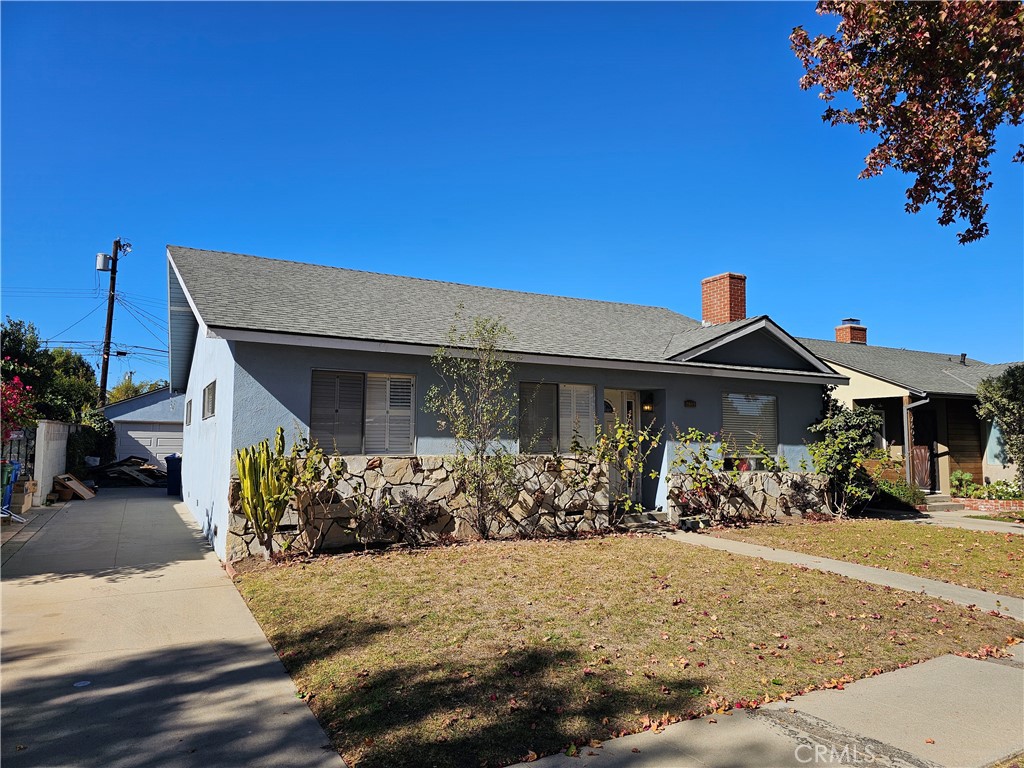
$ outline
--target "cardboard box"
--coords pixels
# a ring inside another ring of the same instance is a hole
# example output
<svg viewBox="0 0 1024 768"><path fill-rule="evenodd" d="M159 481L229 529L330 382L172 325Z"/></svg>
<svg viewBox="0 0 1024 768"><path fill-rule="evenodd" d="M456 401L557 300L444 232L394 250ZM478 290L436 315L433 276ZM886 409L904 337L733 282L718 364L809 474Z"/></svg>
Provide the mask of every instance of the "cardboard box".
<svg viewBox="0 0 1024 768"><path fill-rule="evenodd" d="M28 493L30 494L38 492L38 485L37 481L29 479L24 480L20 480L14 484L14 493Z"/></svg>
<svg viewBox="0 0 1024 768"><path fill-rule="evenodd" d="M11 504L11 511L21 514L28 510L32 507L32 493L16 493L12 495Z"/></svg>

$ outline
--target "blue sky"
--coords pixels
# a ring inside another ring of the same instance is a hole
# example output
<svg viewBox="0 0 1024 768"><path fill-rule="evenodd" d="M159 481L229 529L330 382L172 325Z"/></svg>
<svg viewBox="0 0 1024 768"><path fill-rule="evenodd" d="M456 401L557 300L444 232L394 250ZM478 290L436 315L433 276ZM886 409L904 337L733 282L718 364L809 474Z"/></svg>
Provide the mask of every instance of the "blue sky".
<svg viewBox="0 0 1024 768"><path fill-rule="evenodd" d="M810 3L535 4L9 3L2 4L2 313L36 323L45 338L72 340L97 363L107 276L94 272L95 255L120 235L134 244L117 277L139 319L118 306L113 339L133 353L112 362L112 382L128 369L147 379L167 376L161 356L140 348L165 349L167 243L498 287L664 306L699 318L699 279L728 270L748 274L748 314L769 314L793 335L829 338L842 317L861 317L873 344L949 352L995 362L1024 359L1024 204L1020 166L1008 162L1021 130L1003 129L995 162L987 241L960 247L953 228L938 227L933 209L913 217L903 212L905 179L893 172L867 182L856 179L871 141L851 128L825 127L816 95L798 90L801 67L789 49L788 35L795 24L832 31L835 20L817 18ZM316 307L295 307L298 326Z"/></svg>

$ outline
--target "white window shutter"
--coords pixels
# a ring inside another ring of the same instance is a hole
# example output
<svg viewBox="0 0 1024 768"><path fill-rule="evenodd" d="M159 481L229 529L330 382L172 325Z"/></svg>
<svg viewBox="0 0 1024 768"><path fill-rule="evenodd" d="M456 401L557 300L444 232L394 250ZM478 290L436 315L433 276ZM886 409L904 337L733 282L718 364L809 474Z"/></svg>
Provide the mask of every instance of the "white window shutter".
<svg viewBox="0 0 1024 768"><path fill-rule="evenodd" d="M574 434L578 434L582 445L589 446L593 444L595 428L595 392L593 386L586 385L559 384L559 444L562 451L570 451Z"/></svg>
<svg viewBox="0 0 1024 768"><path fill-rule="evenodd" d="M366 381L366 399L364 453L369 454L387 453L388 449L387 439L388 431L387 421L388 401L387 395L388 379L384 376L368 375Z"/></svg>
<svg viewBox="0 0 1024 768"><path fill-rule="evenodd" d="M388 382L389 387L388 404L388 430L387 434L388 452L410 454L413 450L414 400L413 379L406 377L389 377Z"/></svg>
<svg viewBox="0 0 1024 768"><path fill-rule="evenodd" d="M414 438L414 381L412 377L379 375L370 375L366 378L366 404L364 453L369 454L412 454Z"/></svg>

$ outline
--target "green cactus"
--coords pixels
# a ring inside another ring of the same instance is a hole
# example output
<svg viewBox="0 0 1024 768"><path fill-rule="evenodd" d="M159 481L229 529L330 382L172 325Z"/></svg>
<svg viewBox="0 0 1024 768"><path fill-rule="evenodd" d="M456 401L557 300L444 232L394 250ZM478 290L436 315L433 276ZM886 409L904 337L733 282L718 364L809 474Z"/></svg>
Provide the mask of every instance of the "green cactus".
<svg viewBox="0 0 1024 768"><path fill-rule="evenodd" d="M288 455L284 452L284 429L279 427L276 435L274 447L272 451L268 440L236 451L235 459L240 483L240 499L243 513L251 525L259 543L265 549L265 555L268 559L273 551L274 537L281 520L294 494L291 479L291 466Z"/></svg>

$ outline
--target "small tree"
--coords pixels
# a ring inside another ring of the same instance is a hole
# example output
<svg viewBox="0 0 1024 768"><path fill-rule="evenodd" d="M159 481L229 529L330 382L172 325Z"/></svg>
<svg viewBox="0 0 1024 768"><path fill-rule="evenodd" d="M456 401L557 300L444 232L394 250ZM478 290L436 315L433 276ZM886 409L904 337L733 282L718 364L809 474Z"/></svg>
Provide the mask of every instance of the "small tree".
<svg viewBox="0 0 1024 768"><path fill-rule="evenodd" d="M339 500L338 483L346 477L347 465L339 454L327 455L315 441L311 441L300 431L292 446L287 463L288 483L300 521L298 539L307 552L317 551L330 529L339 522L329 511L329 505Z"/></svg>
<svg viewBox="0 0 1024 768"><path fill-rule="evenodd" d="M164 387L168 384L166 380L143 380L135 381L133 372L128 370L120 382L108 391L107 396L108 403L114 403L144 394Z"/></svg>
<svg viewBox="0 0 1024 768"><path fill-rule="evenodd" d="M676 425L674 438L675 446L670 465L670 473L680 475L680 483L672 489L672 498L680 508L695 514L706 516L715 523L737 522L740 518L739 511L733 514L727 500L741 495L737 485L740 473L736 468L726 469L726 461L730 447L725 437L691 427L683 433Z"/></svg>
<svg viewBox="0 0 1024 768"><path fill-rule="evenodd" d="M509 452L502 438L508 438L514 433L517 403L514 382L515 360L504 351L513 343L515 337L500 319L476 317L465 329L460 309L448 335L448 345L439 349L433 358L433 365L444 383L443 387L434 386L427 393L426 408L440 417L439 428L453 435L456 453L452 456L454 474L471 505L461 516L480 537L488 538L495 522L506 519L519 491L516 457Z"/></svg>
<svg viewBox="0 0 1024 768"><path fill-rule="evenodd" d="M851 409L826 395L825 415L819 422L809 427L809 431L819 435L819 439L807 446L817 472L828 477L827 501L832 515L841 518L857 507L868 502L873 495L874 483L864 464L882 453L874 447L874 433L882 429L882 419L879 414L867 408Z"/></svg>
<svg viewBox="0 0 1024 768"><path fill-rule="evenodd" d="M980 417L997 422L1002 436L1007 454L1016 467L1016 474L1018 485L1024 486L1024 364L1017 364L1009 367L1001 375L982 380L977 387L978 401L977 412Z"/></svg>
<svg viewBox="0 0 1024 768"><path fill-rule="evenodd" d="M617 416L610 429L606 431L599 425L592 449L584 448L578 440L574 440L574 451L580 454L590 453L596 463L606 465L608 469L609 487L609 521L611 525L619 524L623 515L635 511L642 511L642 505L634 500L643 478L645 461L660 444L663 430L654 430L653 425L637 430L630 421L622 422ZM658 471L651 471L649 476L656 479L659 475ZM577 466L586 466L582 461Z"/></svg>

